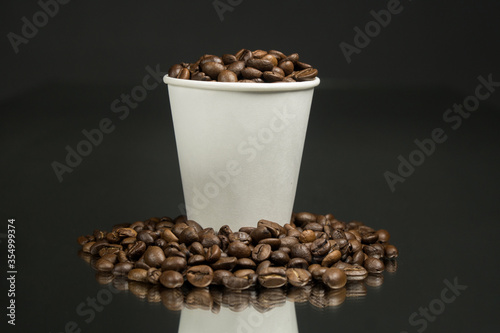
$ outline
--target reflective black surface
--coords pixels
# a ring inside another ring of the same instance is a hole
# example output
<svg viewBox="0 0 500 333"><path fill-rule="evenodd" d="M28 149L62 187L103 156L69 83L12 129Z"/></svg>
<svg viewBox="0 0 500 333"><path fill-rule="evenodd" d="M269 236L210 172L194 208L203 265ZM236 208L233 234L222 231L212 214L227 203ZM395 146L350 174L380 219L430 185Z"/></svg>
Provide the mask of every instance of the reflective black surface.
<svg viewBox="0 0 500 333"><path fill-rule="evenodd" d="M475 91L461 93L441 88L395 87L340 87L326 81L315 92L294 211L330 212L342 220L358 219L375 228L387 229L400 252L397 273L384 273L383 285L367 287L366 297L347 298L341 305L319 308L306 302L295 305L299 332L335 331L358 332L372 331L395 332L493 331L498 328L495 297L499 292L496 260L499 208L498 108L485 101L456 131L443 121L443 112ZM72 321L83 332L124 332L147 331L177 332L181 313L163 307L161 302L144 302L132 292L111 292L108 286L95 281L95 272L78 255L77 237L97 229L110 229L113 224L146 219L153 216L178 215L183 197L166 87L159 86L122 121L111 109L111 103L123 93L130 93L131 86L91 86L66 84L46 86L3 103L1 107L1 233L6 234L7 218L16 218L17 279L16 284L16 329L20 332L59 332L72 331ZM402 183L392 193L384 177L384 171L397 172L398 155L408 156L416 147L414 140L428 138L436 127L442 127L448 138ZM63 162L66 155L65 146L75 147L84 137L81 130L96 128L102 118L110 118L115 127L88 156L59 182L51 166L52 161ZM7 302L5 277L6 239L1 237L2 265L2 310ZM454 299L448 283L467 286L466 290L457 290ZM426 320L418 311L429 306L433 309ZM91 310L92 298L104 300ZM6 316L2 315L2 327L6 327Z"/></svg>

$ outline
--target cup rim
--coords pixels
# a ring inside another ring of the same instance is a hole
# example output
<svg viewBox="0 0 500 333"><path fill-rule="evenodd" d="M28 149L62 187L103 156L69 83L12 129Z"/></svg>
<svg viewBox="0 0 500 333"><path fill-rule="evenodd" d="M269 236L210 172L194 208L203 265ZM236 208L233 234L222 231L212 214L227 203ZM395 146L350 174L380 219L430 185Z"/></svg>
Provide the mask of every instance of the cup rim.
<svg viewBox="0 0 500 333"><path fill-rule="evenodd" d="M163 78L164 83L168 85L185 87L198 89L209 90L239 91L242 92L259 92L292 91L311 89L319 85L320 80L317 76L314 80L309 81L295 82L273 83L250 83L228 82L218 82L191 80L181 79L169 77L167 73Z"/></svg>

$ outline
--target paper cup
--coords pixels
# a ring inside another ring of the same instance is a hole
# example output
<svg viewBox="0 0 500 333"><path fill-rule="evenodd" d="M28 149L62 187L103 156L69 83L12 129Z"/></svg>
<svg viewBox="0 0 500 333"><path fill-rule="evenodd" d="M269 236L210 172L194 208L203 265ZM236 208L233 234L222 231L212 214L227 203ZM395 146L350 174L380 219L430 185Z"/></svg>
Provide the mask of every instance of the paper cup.
<svg viewBox="0 0 500 333"><path fill-rule="evenodd" d="M281 306L272 309L266 312L260 312L251 306L241 311L237 312L225 307L221 307L219 313L215 314L207 310L183 308L181 313L178 333L190 333L194 332L215 333L225 332L244 333L298 333L298 328L294 303L288 301Z"/></svg>
<svg viewBox="0 0 500 333"><path fill-rule="evenodd" d="M170 78L165 75L164 80L168 87L185 202L185 208L189 219L196 221L205 227L212 227L217 230L226 223L235 231L244 226L254 226L261 218L284 224L290 221L296 190L307 126L314 88L321 81L317 78L313 81L290 83L239 83L207 82Z"/></svg>

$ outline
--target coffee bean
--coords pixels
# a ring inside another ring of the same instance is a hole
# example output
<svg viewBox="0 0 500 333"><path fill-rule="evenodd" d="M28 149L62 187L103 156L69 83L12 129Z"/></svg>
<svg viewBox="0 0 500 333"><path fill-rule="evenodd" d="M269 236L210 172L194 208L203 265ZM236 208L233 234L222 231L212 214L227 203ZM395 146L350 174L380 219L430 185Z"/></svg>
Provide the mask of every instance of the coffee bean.
<svg viewBox="0 0 500 333"><path fill-rule="evenodd" d="M144 259L145 263L152 267L159 267L166 258L164 252L160 247L156 246L149 246L145 252L144 255Z"/></svg>
<svg viewBox="0 0 500 333"><path fill-rule="evenodd" d="M389 259L397 258L398 256L398 251L396 247L392 245L386 245L385 248L385 257Z"/></svg>
<svg viewBox="0 0 500 333"><path fill-rule="evenodd" d="M225 68L221 63L213 62L214 61L210 62L207 62L203 64L201 64L201 68L203 72L211 78L211 79L216 80L218 76Z"/></svg>
<svg viewBox="0 0 500 333"><path fill-rule="evenodd" d="M104 248L108 247L111 245L105 240L103 240L101 239L92 244L89 250L90 254L94 255L94 256L98 255L100 250Z"/></svg>
<svg viewBox="0 0 500 333"><path fill-rule="evenodd" d="M230 70L224 70L220 72L217 79L220 82L237 82L238 80L237 74Z"/></svg>
<svg viewBox="0 0 500 333"><path fill-rule="evenodd" d="M120 262L116 264L112 270L113 275L118 275L116 276L123 275L127 275L130 270L132 270L134 265L132 263L128 262Z"/></svg>
<svg viewBox="0 0 500 333"><path fill-rule="evenodd" d="M281 243L281 247L286 247L290 248L294 245L299 243L299 242L298 238L289 236L285 237L280 239ZM300 236L300 233L299 234Z"/></svg>
<svg viewBox="0 0 500 333"><path fill-rule="evenodd" d="M277 65L283 70L284 74L285 75L289 75L293 72L294 68L294 63L288 60L283 60Z"/></svg>
<svg viewBox="0 0 500 333"><path fill-rule="evenodd" d="M237 258L235 257L225 257L227 258L222 258L217 261L211 265L214 270L221 270L219 269L226 270L231 270L236 266L237 262Z"/></svg>
<svg viewBox="0 0 500 333"><path fill-rule="evenodd" d="M264 59L252 59L248 60L246 64L247 64L248 67L252 67L257 69L262 72L267 71L271 71L274 65L271 61L263 58Z"/></svg>
<svg viewBox="0 0 500 333"><path fill-rule="evenodd" d="M233 276L226 276L222 278L222 284L227 288L235 290L243 290L247 289L252 286L253 282L251 279Z"/></svg>
<svg viewBox="0 0 500 333"><path fill-rule="evenodd" d="M147 282L151 283L152 284L157 284L159 283L159 279L162 273L161 270L154 268L150 268L147 273L147 279L146 277Z"/></svg>
<svg viewBox="0 0 500 333"><path fill-rule="evenodd" d="M164 287L169 288L178 288L182 286L184 282L184 280L183 276L179 272L171 270L168 270L163 272L159 278L159 281Z"/></svg>
<svg viewBox="0 0 500 333"><path fill-rule="evenodd" d="M312 242L315 240L316 240L315 232L312 230L305 230L300 234L299 239L299 241L302 243L307 243Z"/></svg>
<svg viewBox="0 0 500 333"><path fill-rule="evenodd" d="M212 79L207 75L203 72L196 72L192 74L191 78L192 80L205 81L211 81Z"/></svg>
<svg viewBox="0 0 500 333"><path fill-rule="evenodd" d="M261 244L266 244L270 245L272 250L278 250L281 246L281 239L277 238L265 238L267 239L263 239L258 243Z"/></svg>
<svg viewBox="0 0 500 333"><path fill-rule="evenodd" d="M341 262L337 262L334 266L338 268L343 270L346 274L348 280L363 280L367 277L368 273L366 269L362 266L358 265L352 265ZM338 265L341 264L343 265Z"/></svg>
<svg viewBox="0 0 500 333"><path fill-rule="evenodd" d="M198 234L194 228L188 226L182 231L179 237L179 241L186 244L187 245L189 245L194 242L198 242L199 240Z"/></svg>
<svg viewBox="0 0 500 333"><path fill-rule="evenodd" d="M263 55L262 60L266 60L271 62L273 66L277 66L278 64L278 60L275 56L271 54L268 54L264 56Z"/></svg>
<svg viewBox="0 0 500 333"><path fill-rule="evenodd" d="M173 78L177 78L179 74L183 68L180 64L176 64L172 66L171 66L169 70L168 71L168 76Z"/></svg>
<svg viewBox="0 0 500 333"><path fill-rule="evenodd" d="M229 65L237 61L237 57L231 54L224 54L222 57L223 62L225 65Z"/></svg>
<svg viewBox="0 0 500 333"><path fill-rule="evenodd" d="M295 79L296 80L300 82L303 81L307 81L312 80L317 76L318 72L318 70L313 68L306 68L308 69L304 69L296 73L294 77Z"/></svg>
<svg viewBox="0 0 500 333"><path fill-rule="evenodd" d="M272 250L270 245L266 244L258 244L254 249L252 252L252 259L258 262L260 262L266 260L270 257Z"/></svg>
<svg viewBox="0 0 500 333"><path fill-rule="evenodd" d="M379 259L374 258L372 257L368 257L364 262L364 266L366 270L370 273L379 273L383 272L385 268L383 262Z"/></svg>
<svg viewBox="0 0 500 333"><path fill-rule="evenodd" d="M190 257L189 258L187 262L189 266L194 266L202 264L204 264L206 260L205 261L205 256L196 254L198 255L193 255Z"/></svg>
<svg viewBox="0 0 500 333"><path fill-rule="evenodd" d="M192 267L187 270L186 275L187 279L193 286L202 288L208 286L212 282L213 276L213 271L211 267L206 265L201 265Z"/></svg>
<svg viewBox="0 0 500 333"><path fill-rule="evenodd" d="M254 79L259 78L262 76L262 72L259 70L255 68L251 67L246 67L242 70L241 71L241 75L246 79Z"/></svg>
<svg viewBox="0 0 500 333"><path fill-rule="evenodd" d="M148 245L153 244L155 239L154 238L151 233L150 230L141 230L137 235L137 240L141 241Z"/></svg>
<svg viewBox="0 0 500 333"><path fill-rule="evenodd" d="M254 243L257 243L264 239L271 238L272 236L271 232L265 227L263 226L259 226L252 231L250 235Z"/></svg>
<svg viewBox="0 0 500 333"><path fill-rule="evenodd" d="M187 262L185 258L175 256L173 257L169 257L164 260L161 265L161 268L163 271L172 270L181 272L185 270L187 266Z"/></svg>
<svg viewBox="0 0 500 333"><path fill-rule="evenodd" d="M243 50L238 51L235 56L240 61L248 62L247 61L253 58L253 55L251 51L246 49L241 49Z"/></svg>
<svg viewBox="0 0 500 333"><path fill-rule="evenodd" d="M209 248L214 245L221 246L221 242L219 238L214 234L206 234L208 235L204 235L200 236L200 241L203 247L208 248Z"/></svg>
<svg viewBox="0 0 500 333"><path fill-rule="evenodd" d="M276 59L280 60L286 58L286 55L279 51L275 50L269 50L268 53L276 57Z"/></svg>
<svg viewBox="0 0 500 333"><path fill-rule="evenodd" d="M148 270L139 268L134 268L128 272L128 279L134 281L142 282L146 282L147 278Z"/></svg>
<svg viewBox="0 0 500 333"><path fill-rule="evenodd" d="M316 222L316 215L308 212L300 212L295 215L295 223L299 226L305 225L309 223Z"/></svg>
<svg viewBox="0 0 500 333"><path fill-rule="evenodd" d="M113 263L103 258L101 258L96 262L95 267L98 271L107 272L111 272L114 267Z"/></svg>
<svg viewBox="0 0 500 333"><path fill-rule="evenodd" d="M234 275L231 271L227 270L223 270L221 269L219 270L214 270L213 280L212 281L212 285L223 285L223 279L226 277L233 277Z"/></svg>
<svg viewBox="0 0 500 333"><path fill-rule="evenodd" d="M308 64L298 61L295 64L298 69L301 70L305 69L312 68L312 66Z"/></svg>
<svg viewBox="0 0 500 333"><path fill-rule="evenodd" d="M305 259L301 258L294 258L290 260L287 265L287 268L296 268L307 269L309 265L307 261Z"/></svg>
<svg viewBox="0 0 500 333"><path fill-rule="evenodd" d="M313 278L316 280L322 281L323 274L329 269L329 267L325 267L318 265L318 266L311 269L312 264L308 269L311 273Z"/></svg>
<svg viewBox="0 0 500 333"><path fill-rule="evenodd" d="M305 269L297 268L288 268L286 271L286 275L289 283L297 287L302 287L308 284L311 280L312 276L310 272Z"/></svg>
<svg viewBox="0 0 500 333"><path fill-rule="evenodd" d="M347 281L347 277L345 272L343 270L333 267L329 267L325 272L322 277L322 280L325 285L332 289L339 289L345 286Z"/></svg>
<svg viewBox="0 0 500 333"><path fill-rule="evenodd" d="M236 267L238 269L253 269L255 270L257 266L256 264L252 259L248 258L241 258L237 260Z"/></svg>
<svg viewBox="0 0 500 333"><path fill-rule="evenodd" d="M223 60L220 57L213 55L206 54L199 58L199 65L201 66L207 63L212 62L219 64L223 64Z"/></svg>
<svg viewBox="0 0 500 333"><path fill-rule="evenodd" d="M184 79L189 80L191 76L191 74L188 68L183 68L179 74L178 74L177 78L182 79Z"/></svg>
<svg viewBox="0 0 500 333"><path fill-rule="evenodd" d="M378 241L382 242L383 243L387 243L390 239L390 235L388 231L383 229L379 229L381 230L377 230L376 233L378 237Z"/></svg>
<svg viewBox="0 0 500 333"><path fill-rule="evenodd" d="M206 254L206 259L209 263L213 263L219 260L221 256L221 250L219 246L217 245L213 245L213 246L209 248Z"/></svg>
<svg viewBox="0 0 500 333"><path fill-rule="evenodd" d="M286 229L279 224L278 223L267 220L261 219L263 220L259 220L257 225L260 227L266 227L271 233L272 237L278 237L283 234L286 234Z"/></svg>
<svg viewBox="0 0 500 333"><path fill-rule="evenodd" d="M258 275L258 280L260 285L266 288L277 288L281 287L286 284L287 281L285 268L279 267L267 267L261 271Z"/></svg>
<svg viewBox="0 0 500 333"><path fill-rule="evenodd" d="M250 235L244 232L235 232L228 235L229 242L236 242L238 241L244 243L245 245L249 245L252 241Z"/></svg>
<svg viewBox="0 0 500 333"><path fill-rule="evenodd" d="M325 267L329 267L331 266L340 260L342 255L340 251L338 250L334 250L326 255L323 259L321 263L321 265Z"/></svg>
<svg viewBox="0 0 500 333"><path fill-rule="evenodd" d="M227 250L228 255L233 256L237 258L242 258L249 257L252 253L251 249L245 244L239 241L235 241L235 242L230 243Z"/></svg>
<svg viewBox="0 0 500 333"><path fill-rule="evenodd" d="M146 250L146 244L142 241L138 241L132 245L131 246L128 251L128 255L127 253L128 258L132 260L136 260L142 256Z"/></svg>
<svg viewBox="0 0 500 333"><path fill-rule="evenodd" d="M291 252L290 254L291 258L300 258L304 259L308 262L312 262L312 257L310 251L306 245L301 243L297 244L296 244L291 247Z"/></svg>

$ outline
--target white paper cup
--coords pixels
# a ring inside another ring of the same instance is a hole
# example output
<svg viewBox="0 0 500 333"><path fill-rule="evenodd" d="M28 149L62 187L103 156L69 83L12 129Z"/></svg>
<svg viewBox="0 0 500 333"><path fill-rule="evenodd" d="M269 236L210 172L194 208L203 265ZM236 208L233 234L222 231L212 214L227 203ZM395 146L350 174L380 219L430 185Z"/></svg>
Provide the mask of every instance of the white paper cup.
<svg viewBox="0 0 500 333"><path fill-rule="evenodd" d="M183 308L181 313L178 333L191 333L195 332L214 333L224 332L239 333L298 333L298 327L294 303L288 301L282 305L262 313L250 306L240 312L235 312L230 309L225 307L221 307L219 313L215 314L207 310Z"/></svg>
<svg viewBox="0 0 500 333"><path fill-rule="evenodd" d="M292 212L313 92L321 80L291 83L240 83L206 82L163 77L168 87L187 216L205 227L212 227L216 230L226 223L235 231L244 226L255 226L260 219L267 219L281 224L288 223Z"/></svg>

